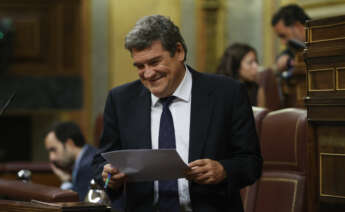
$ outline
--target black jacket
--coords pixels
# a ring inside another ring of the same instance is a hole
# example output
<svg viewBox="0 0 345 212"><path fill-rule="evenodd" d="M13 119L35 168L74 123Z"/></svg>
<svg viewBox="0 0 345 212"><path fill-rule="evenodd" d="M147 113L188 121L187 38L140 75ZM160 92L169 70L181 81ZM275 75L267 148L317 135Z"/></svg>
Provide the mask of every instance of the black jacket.
<svg viewBox="0 0 345 212"><path fill-rule="evenodd" d="M224 167L227 173L227 179L216 185L202 185L191 182L189 188L193 212L223 212L227 211L236 212L243 211L239 189L254 182L261 176L262 160L252 110L248 100L246 89L240 83L226 77L196 72L190 68L192 76L192 90L190 136L189 157L189 162L199 159L207 158L219 161ZM151 98L150 93L139 80L112 89L109 94L106 103L104 114L104 130L101 141L101 151L104 152L123 149L132 149L151 148L151 126L150 122L151 112ZM142 182L140 183L128 183L126 192L127 208L131 211L155 211L153 204L154 191L153 182ZM102 183L101 175L105 161L100 155L96 155L93 165L96 172L97 180ZM119 193L110 191L113 198Z"/></svg>

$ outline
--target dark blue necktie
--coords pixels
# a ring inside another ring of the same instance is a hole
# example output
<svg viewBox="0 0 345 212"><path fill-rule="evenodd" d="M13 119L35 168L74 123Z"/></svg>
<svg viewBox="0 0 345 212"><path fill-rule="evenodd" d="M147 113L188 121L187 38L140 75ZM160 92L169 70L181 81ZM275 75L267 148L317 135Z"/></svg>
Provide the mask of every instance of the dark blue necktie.
<svg viewBox="0 0 345 212"><path fill-rule="evenodd" d="M164 98L160 99L163 106L163 109L160 121L159 138L159 148L171 148L176 149L175 133L174 128L172 115L169 109L169 106L175 98L174 96ZM178 190L177 180L161 180L158 182L159 186L159 200L158 204L160 212L176 212L180 211L179 205L179 201Z"/></svg>

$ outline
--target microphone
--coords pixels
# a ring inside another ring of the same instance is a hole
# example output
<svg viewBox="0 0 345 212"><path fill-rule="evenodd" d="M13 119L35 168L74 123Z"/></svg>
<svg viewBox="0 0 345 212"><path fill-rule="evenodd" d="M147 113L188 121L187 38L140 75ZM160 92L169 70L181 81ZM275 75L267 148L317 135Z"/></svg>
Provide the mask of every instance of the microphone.
<svg viewBox="0 0 345 212"><path fill-rule="evenodd" d="M13 100L16 95L16 92L13 92L13 93L10 97L6 102L2 108L1 108L0 112L0 116L5 112L9 105Z"/></svg>
<svg viewBox="0 0 345 212"><path fill-rule="evenodd" d="M303 50L306 46L304 43L298 40L294 39L290 39L289 41L288 39L287 46L291 49L297 51Z"/></svg>

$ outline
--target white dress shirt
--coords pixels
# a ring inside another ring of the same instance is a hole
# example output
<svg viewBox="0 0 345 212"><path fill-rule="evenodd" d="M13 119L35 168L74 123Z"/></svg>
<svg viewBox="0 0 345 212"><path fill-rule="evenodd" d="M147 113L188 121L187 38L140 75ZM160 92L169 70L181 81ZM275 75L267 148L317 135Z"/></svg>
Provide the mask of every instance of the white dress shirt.
<svg viewBox="0 0 345 212"><path fill-rule="evenodd" d="M171 112L173 118L175 134L176 144L176 149L179 154L184 162L188 165L189 145L191 102L192 78L191 74L186 65L185 67L186 71L183 79L178 87L172 95L176 97L170 105L169 108ZM158 149L159 145L158 139L159 135L160 120L162 111L162 105L159 101L159 98L151 94L152 103L151 110L151 129L152 149ZM188 212L191 211L190 201L189 186L188 181L184 178L180 178L178 181L178 188L179 200L183 210ZM158 181L154 181L154 204L157 204L159 196L158 191Z"/></svg>

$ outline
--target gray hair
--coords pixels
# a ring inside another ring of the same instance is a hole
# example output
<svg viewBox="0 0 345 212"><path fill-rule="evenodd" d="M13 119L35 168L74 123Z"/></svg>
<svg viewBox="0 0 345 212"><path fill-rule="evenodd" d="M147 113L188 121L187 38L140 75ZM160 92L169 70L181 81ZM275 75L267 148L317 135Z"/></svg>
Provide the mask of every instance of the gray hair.
<svg viewBox="0 0 345 212"><path fill-rule="evenodd" d="M168 18L161 15L154 15L150 16L146 16L140 19L136 24L133 29L129 32L125 38L125 48L131 51L134 49L143 50L151 46L154 41L161 41L162 45L165 50L169 51L171 56L174 56L177 48L177 43L181 43L182 46L185 52L185 56L184 61L186 58L187 52L187 48L183 38L180 32L178 27Z"/></svg>

